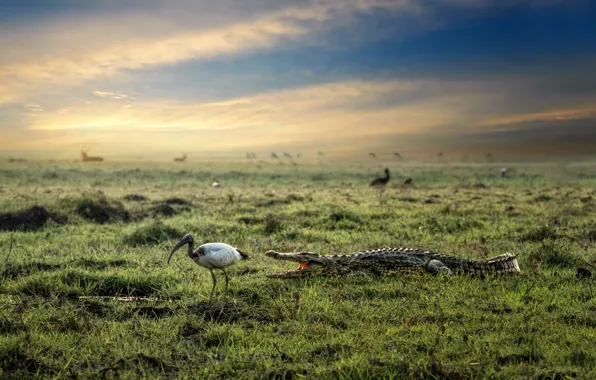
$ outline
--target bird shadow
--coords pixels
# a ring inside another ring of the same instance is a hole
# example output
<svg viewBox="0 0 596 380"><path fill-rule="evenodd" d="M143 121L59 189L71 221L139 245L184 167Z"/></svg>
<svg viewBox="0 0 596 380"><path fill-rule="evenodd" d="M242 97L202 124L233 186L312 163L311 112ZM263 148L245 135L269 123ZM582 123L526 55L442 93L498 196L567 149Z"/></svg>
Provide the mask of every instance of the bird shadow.
<svg viewBox="0 0 596 380"><path fill-rule="evenodd" d="M265 308L252 307L243 302L220 299L219 300L207 301L201 301L189 306L189 311L207 321L222 323L221 322L231 323L243 320L252 320L266 323L271 321L271 317Z"/></svg>

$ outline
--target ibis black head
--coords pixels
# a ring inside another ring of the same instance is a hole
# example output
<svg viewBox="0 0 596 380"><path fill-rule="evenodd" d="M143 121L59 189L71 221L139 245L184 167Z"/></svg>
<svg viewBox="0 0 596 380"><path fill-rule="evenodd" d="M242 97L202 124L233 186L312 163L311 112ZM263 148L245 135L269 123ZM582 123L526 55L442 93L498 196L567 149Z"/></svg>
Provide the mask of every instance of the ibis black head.
<svg viewBox="0 0 596 380"><path fill-rule="evenodd" d="M171 251L167 262L169 264L171 258L176 251L181 247L188 244L192 251L192 247L194 244L194 239L191 234L187 234L183 236L183 237L174 247Z"/></svg>
<svg viewBox="0 0 596 380"><path fill-rule="evenodd" d="M389 169L387 168L386 167L384 171L386 175L389 175Z"/></svg>

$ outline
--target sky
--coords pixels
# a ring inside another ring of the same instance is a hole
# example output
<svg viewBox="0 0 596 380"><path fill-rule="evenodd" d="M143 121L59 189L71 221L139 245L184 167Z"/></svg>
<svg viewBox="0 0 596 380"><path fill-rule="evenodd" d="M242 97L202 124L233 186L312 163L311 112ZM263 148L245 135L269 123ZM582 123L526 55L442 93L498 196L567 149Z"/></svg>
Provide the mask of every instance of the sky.
<svg viewBox="0 0 596 380"><path fill-rule="evenodd" d="M89 149L89 154L117 158L166 158L186 153L191 157L244 157L247 152L284 151L305 156L323 151L331 155L358 156L374 150L380 155L428 156L441 152L453 155L580 155L596 153L596 2L589 0L138 0L3 0L0 4L0 155L75 158L81 149Z"/></svg>

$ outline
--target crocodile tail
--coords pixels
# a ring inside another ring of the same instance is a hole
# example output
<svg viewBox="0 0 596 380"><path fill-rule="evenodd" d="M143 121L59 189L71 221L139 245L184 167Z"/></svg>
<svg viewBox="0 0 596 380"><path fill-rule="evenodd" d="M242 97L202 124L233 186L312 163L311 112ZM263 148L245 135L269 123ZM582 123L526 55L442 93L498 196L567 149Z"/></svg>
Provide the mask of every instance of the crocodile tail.
<svg viewBox="0 0 596 380"><path fill-rule="evenodd" d="M502 254L504 255L497 256L485 261L486 265L494 269L498 273L520 273L521 271L517 259L517 255L513 255L509 253Z"/></svg>
<svg viewBox="0 0 596 380"><path fill-rule="evenodd" d="M442 262L454 272L480 276L493 275L497 275L509 273L521 273L517 259L517 255L513 255L509 253L504 254L485 260L467 260L445 255L436 255L432 258Z"/></svg>

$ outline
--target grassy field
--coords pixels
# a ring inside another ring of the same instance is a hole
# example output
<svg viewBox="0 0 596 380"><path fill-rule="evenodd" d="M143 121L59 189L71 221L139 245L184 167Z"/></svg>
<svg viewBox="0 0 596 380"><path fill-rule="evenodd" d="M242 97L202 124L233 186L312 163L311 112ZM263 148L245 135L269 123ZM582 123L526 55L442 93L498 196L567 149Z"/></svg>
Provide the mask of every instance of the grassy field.
<svg viewBox="0 0 596 380"><path fill-rule="evenodd" d="M499 164L389 164L395 177L383 192L366 186L386 166L378 164L310 165L187 163L64 163L0 162L0 378L127 378L158 377L203 378L510 378L515 377L552 379L596 377L596 286L590 263L596 263L596 164L508 164L507 177L501 178ZM485 258L507 252L519 255L521 275L486 279L412 274L379 278L362 276L280 280L264 276L294 266L263 257L266 250L347 253L389 246L418 247L468 258ZM247 251L252 258L229 269L232 279L227 300L221 298L224 282L221 273L214 301L209 304L210 274L179 252L168 267L165 262L170 248L186 233L192 233L199 243L222 241ZM406 177L414 178L414 186L399 185ZM218 190L210 187L215 178L224 186Z"/></svg>

